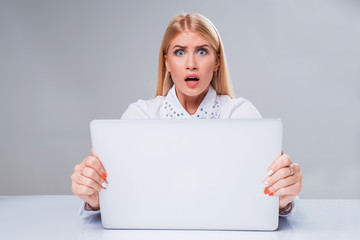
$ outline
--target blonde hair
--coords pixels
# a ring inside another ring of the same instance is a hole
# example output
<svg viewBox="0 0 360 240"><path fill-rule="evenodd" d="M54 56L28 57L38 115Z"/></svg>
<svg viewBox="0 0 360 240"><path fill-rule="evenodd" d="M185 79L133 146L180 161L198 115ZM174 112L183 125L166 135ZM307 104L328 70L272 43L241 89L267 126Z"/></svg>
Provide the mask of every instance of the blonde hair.
<svg viewBox="0 0 360 240"><path fill-rule="evenodd" d="M173 39L180 33L187 30L198 33L208 41L213 49L220 57L220 66L216 72L214 72L211 84L218 95L228 95L232 98L234 98L229 73L222 42L219 34L215 26L205 17L197 13L189 13L187 14L178 14L171 20L164 34L162 41L159 55L158 76L157 87L155 96L165 96L173 85L174 84L169 73L166 68L164 58Z"/></svg>

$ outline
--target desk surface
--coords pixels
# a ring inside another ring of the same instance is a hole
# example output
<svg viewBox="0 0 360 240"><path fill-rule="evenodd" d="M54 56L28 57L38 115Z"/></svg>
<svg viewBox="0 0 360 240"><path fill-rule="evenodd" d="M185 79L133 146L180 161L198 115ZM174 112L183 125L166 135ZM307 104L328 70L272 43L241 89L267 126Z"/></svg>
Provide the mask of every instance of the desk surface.
<svg viewBox="0 0 360 240"><path fill-rule="evenodd" d="M348 239L359 239L360 233L360 200L319 200L301 199L297 202L295 215L285 218L280 218L279 229L273 232L249 231L186 231L164 230L107 230L102 228L100 217L79 217L78 212L81 200L74 196L16 196L10 197L0 196L0 239L97 239L154 239L158 240L167 239L194 239L198 240L227 239Z"/></svg>

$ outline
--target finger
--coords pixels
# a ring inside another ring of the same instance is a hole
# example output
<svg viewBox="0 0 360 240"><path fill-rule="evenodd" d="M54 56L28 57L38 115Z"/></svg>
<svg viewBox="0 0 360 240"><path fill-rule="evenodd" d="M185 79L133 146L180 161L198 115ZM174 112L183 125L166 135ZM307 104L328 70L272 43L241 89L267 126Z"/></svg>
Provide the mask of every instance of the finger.
<svg viewBox="0 0 360 240"><path fill-rule="evenodd" d="M74 168L74 172L79 172L81 169L83 165L82 163L75 165Z"/></svg>
<svg viewBox="0 0 360 240"><path fill-rule="evenodd" d="M295 184L288 186L284 188L281 188L274 192L269 194L269 196L279 196L288 195L295 196L300 192L301 188L301 182L296 182Z"/></svg>
<svg viewBox="0 0 360 240"><path fill-rule="evenodd" d="M84 167L86 168L83 168L81 175L82 176L89 179L93 181L101 188L106 188L107 186L107 185L106 181L99 176L98 172L96 172L93 168L89 167ZM93 188L98 189L97 187L93 187ZM85 183L84 185L86 185Z"/></svg>
<svg viewBox="0 0 360 240"><path fill-rule="evenodd" d="M289 167L285 167L280 169L273 174L267 178L265 179L263 183L264 187L269 187L281 179L283 179L289 177L291 173L291 171ZM293 170L294 170L293 175L293 176L300 172L300 167L299 165L294 163Z"/></svg>
<svg viewBox="0 0 360 240"><path fill-rule="evenodd" d="M98 183L98 182L93 179L82 175L78 175L76 178L76 180L74 182L77 184L83 185L94 189L97 191L101 191L103 187L102 186L102 185Z"/></svg>
<svg viewBox="0 0 360 240"><path fill-rule="evenodd" d="M99 202L99 196L97 191L86 186L75 183L73 183L72 186L72 192L85 202L89 203L92 206L98 206Z"/></svg>
<svg viewBox="0 0 360 240"><path fill-rule="evenodd" d="M78 184L93 188L94 189L98 191L99 191L103 188L101 184L100 184L94 180L81 174L78 172L74 172L71 177L72 182L73 186L74 184L76 185Z"/></svg>
<svg viewBox="0 0 360 240"><path fill-rule="evenodd" d="M85 164L85 166L93 168L98 174L101 178L106 179L107 177L106 171L105 170L99 159L94 156L89 156L83 160L83 164Z"/></svg>
<svg viewBox="0 0 360 240"><path fill-rule="evenodd" d="M295 175L289 177L282 179L281 179L275 183L270 187L267 188L271 194L272 193L275 192L282 188L285 188L294 184L299 181L299 177Z"/></svg>
<svg viewBox="0 0 360 240"><path fill-rule="evenodd" d="M98 192L94 189L90 187L85 186L80 184L73 184L72 186L72 190L75 195L80 196L89 196L95 193L97 193Z"/></svg>
<svg viewBox="0 0 360 240"><path fill-rule="evenodd" d="M280 155L272 164L268 169L268 175L270 176L278 170L285 167L289 166L292 163L288 155L284 154L282 155Z"/></svg>
<svg viewBox="0 0 360 240"><path fill-rule="evenodd" d="M93 156L99 159L99 157L95 154L94 153L93 148L91 148L91 156Z"/></svg>

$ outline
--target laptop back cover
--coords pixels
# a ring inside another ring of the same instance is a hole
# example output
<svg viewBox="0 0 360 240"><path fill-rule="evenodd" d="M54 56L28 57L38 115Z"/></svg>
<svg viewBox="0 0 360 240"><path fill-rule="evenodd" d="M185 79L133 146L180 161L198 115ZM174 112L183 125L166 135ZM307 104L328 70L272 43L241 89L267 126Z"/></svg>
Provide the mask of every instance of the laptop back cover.
<svg viewBox="0 0 360 240"><path fill-rule="evenodd" d="M102 223L105 228L134 229L201 229L224 230L275 230L278 226L278 197L269 197L263 193L262 181L265 179L267 170L271 163L280 155L282 147L282 121L277 119L222 119L220 120L95 120L91 122L91 136L94 153L99 157L107 172L108 187L105 192L100 193L100 202Z"/></svg>

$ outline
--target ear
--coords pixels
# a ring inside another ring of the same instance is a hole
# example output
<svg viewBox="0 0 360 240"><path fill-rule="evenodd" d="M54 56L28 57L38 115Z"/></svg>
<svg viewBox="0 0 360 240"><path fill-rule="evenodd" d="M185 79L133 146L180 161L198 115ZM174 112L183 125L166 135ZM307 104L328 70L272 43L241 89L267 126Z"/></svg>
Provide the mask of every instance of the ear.
<svg viewBox="0 0 360 240"><path fill-rule="evenodd" d="M167 55L164 55L164 61L166 68L168 72L171 72L171 69L170 69L167 57Z"/></svg>
<svg viewBox="0 0 360 240"><path fill-rule="evenodd" d="M217 54L216 59L215 65L214 68L214 72L215 72L219 69L220 65L220 54Z"/></svg>

